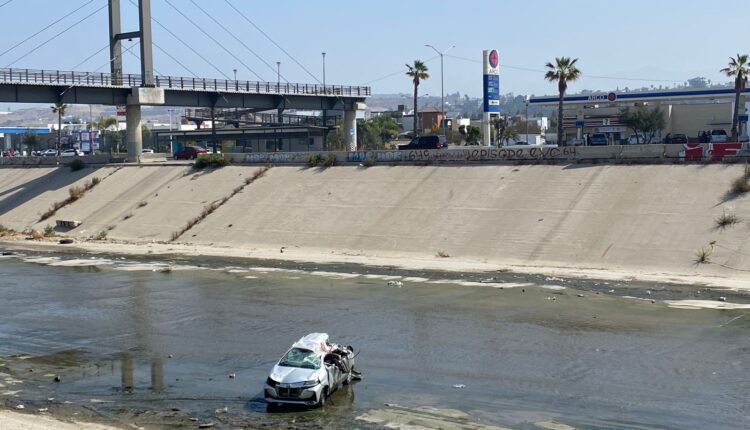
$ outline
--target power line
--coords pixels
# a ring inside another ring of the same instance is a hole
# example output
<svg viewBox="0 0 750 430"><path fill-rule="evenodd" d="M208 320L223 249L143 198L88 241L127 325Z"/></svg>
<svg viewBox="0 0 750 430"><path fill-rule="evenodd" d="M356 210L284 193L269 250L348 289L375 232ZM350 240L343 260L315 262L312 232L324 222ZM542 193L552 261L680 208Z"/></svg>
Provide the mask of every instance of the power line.
<svg viewBox="0 0 750 430"><path fill-rule="evenodd" d="M193 51L195 55L196 55L216 70L220 74L228 80L230 80L229 76L228 76L212 62L207 59L197 51L194 50L193 47L178 36L154 17L152 16L151 20L160 27L166 31L173 37L187 47ZM139 6L132 0L130 0L130 4L137 8ZM163 52L165 51L161 48L159 48Z"/></svg>
<svg viewBox="0 0 750 430"><path fill-rule="evenodd" d="M288 82L286 78L277 71L279 70L275 68L259 55L254 51L244 42L217 20L199 5L193 0L189 1L200 10L232 37L249 51L257 58L262 62L274 73L278 73L280 78Z"/></svg>
<svg viewBox="0 0 750 430"><path fill-rule="evenodd" d="M35 33L2 52L0 56L2 56L31 39L53 26L66 18L81 9L94 1L95 0L90 0L85 3L77 8L51 23ZM1 6L1 7L13 0L9 0L8 2Z"/></svg>
<svg viewBox="0 0 750 430"><path fill-rule="evenodd" d="M380 81L403 73L407 69L400 69L400 70L381 77L372 80L364 83L361 85L366 86L372 84L372 83ZM430 62L440 57L438 56L440 55L436 55L423 62L427 63Z"/></svg>
<svg viewBox="0 0 750 430"><path fill-rule="evenodd" d="M51 41L70 30L107 7L106 3L105 5L104 5L88 15L74 23L45 41L35 47L29 51L25 54L5 66L5 68L10 68L10 66L21 60L25 58L29 55L42 47Z"/></svg>
<svg viewBox="0 0 750 430"><path fill-rule="evenodd" d="M242 12L233 5L229 0L225 0L225 2L258 31L286 55L309 75L317 82L323 84L320 80L299 62L295 57L290 54L282 47L277 43L268 35L251 20Z"/></svg>
<svg viewBox="0 0 750 430"><path fill-rule="evenodd" d="M265 80L259 75L243 61L225 47L212 36L204 30L199 26L191 19L180 10L172 4L169 0L164 1L188 21L197 29L205 35L232 57L245 67L260 80L263 81Z"/></svg>
<svg viewBox="0 0 750 430"><path fill-rule="evenodd" d="M9 0L4 3L0 5L0 9L1 8L4 6L5 6L13 1L14 0Z"/></svg>
<svg viewBox="0 0 750 430"><path fill-rule="evenodd" d="M600 79L617 80L652 82L667 82L671 83L682 82L678 80L652 79L644 78L636 78L616 77L595 75L583 74L582 72L581 77ZM539 73L546 73L548 70L537 69L501 64L500 66L505 68ZM446 54L445 56L448 57L465 61L482 64L482 61L453 55Z"/></svg>

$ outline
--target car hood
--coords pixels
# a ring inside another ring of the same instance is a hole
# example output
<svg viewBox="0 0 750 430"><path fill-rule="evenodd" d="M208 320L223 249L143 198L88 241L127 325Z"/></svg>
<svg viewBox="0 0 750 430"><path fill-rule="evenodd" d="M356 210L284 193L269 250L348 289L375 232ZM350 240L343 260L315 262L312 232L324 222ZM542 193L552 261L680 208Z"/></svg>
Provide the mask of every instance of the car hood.
<svg viewBox="0 0 750 430"><path fill-rule="evenodd" d="M275 365L270 375L272 380L282 383L290 384L302 382L315 379L319 369L311 369L288 367Z"/></svg>

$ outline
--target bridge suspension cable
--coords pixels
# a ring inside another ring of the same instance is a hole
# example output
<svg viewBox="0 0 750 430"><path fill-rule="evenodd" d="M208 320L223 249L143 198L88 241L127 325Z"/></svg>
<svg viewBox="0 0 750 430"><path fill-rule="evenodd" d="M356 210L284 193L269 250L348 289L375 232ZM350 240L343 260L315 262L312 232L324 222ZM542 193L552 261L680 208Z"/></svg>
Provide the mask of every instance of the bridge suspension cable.
<svg viewBox="0 0 750 430"><path fill-rule="evenodd" d="M152 15L151 19L155 23L161 28L167 32L173 37L180 42L189 49L196 55L213 68L226 79L230 81L230 77L220 69L212 62L207 59L190 45L168 28ZM136 8L139 6L132 0L130 0L130 4ZM164 49L159 48L163 53Z"/></svg>
<svg viewBox="0 0 750 430"><path fill-rule="evenodd" d="M312 73L293 56L282 47L274 40L241 11L232 4L229 0L224 1L234 10L246 21L250 24L265 37L286 55L295 63L301 68L318 83L322 84L321 80Z"/></svg>
<svg viewBox="0 0 750 430"><path fill-rule="evenodd" d="M101 7L97 9L83 18L77 21L63 30L57 33L53 36L30 50L20 57L6 65L5 68L10 68L12 65L25 58L45 45L73 28L80 24L107 7L107 3Z"/></svg>
<svg viewBox="0 0 750 430"><path fill-rule="evenodd" d="M79 78L77 82L74 82L68 87L59 94L60 98L68 91L80 83L88 77L88 73L83 75ZM111 57L107 62L103 64L91 73L97 73L103 68L108 66L116 59ZM139 45L139 42L135 42L129 47L125 49L124 53L130 52L133 48Z"/></svg>
<svg viewBox="0 0 750 430"><path fill-rule="evenodd" d="M0 4L0 8L3 8L1 7L5 6L13 1L14 0L8 0L2 4Z"/></svg>
<svg viewBox="0 0 750 430"><path fill-rule="evenodd" d="M29 36L2 52L0 52L0 56L2 56L35 37L46 30L68 17L81 9L94 1L95 0L89 0L80 6L64 15L63 16L44 27L40 30ZM0 6L1 7L13 0L9 0L8 2Z"/></svg>
<svg viewBox="0 0 750 430"><path fill-rule="evenodd" d="M222 24L193 0L190 0L192 4L200 10L214 22L250 52L257 58L262 62L274 73L278 73L278 70L270 64L263 58L253 50L243 41L232 32L229 30ZM279 78L285 81L289 82L283 75L279 73Z"/></svg>
<svg viewBox="0 0 750 430"><path fill-rule="evenodd" d="M204 30L199 26L191 19L180 10L172 4L171 0L163 0L176 11L184 18L192 24L193 26L210 39L218 46L228 54L236 60L246 68L261 81L265 80L263 78L238 57L216 40L211 34Z"/></svg>

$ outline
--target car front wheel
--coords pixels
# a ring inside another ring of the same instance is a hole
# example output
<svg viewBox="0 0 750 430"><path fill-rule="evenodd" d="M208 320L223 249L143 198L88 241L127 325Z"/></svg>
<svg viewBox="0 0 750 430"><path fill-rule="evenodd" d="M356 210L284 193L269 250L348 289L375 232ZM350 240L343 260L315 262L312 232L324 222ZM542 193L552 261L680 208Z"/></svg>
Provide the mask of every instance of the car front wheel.
<svg viewBox="0 0 750 430"><path fill-rule="evenodd" d="M326 397L328 396L329 392L329 391L328 387L324 387L319 398L317 403L316 406L320 408L324 407L326 402Z"/></svg>

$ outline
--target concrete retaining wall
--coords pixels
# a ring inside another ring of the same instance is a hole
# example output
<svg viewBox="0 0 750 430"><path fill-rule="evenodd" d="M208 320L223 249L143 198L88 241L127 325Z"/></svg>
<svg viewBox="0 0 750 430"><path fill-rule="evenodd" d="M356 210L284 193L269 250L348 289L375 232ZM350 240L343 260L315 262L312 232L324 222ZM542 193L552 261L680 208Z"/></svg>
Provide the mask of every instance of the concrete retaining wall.
<svg viewBox="0 0 750 430"><path fill-rule="evenodd" d="M686 160L690 161L707 160L721 161L725 157L735 157L740 149L750 150L750 146L739 144L705 144L683 145L676 144L630 145L575 147L533 147L517 146L500 148L476 147L453 147L431 150L399 150L377 151L331 152L251 153L247 154L235 153L224 155L234 163L283 164L307 164L311 155L319 155L320 157L333 156L338 164L351 163L360 163L366 160L383 163L396 163L411 164L427 162L449 163L484 162L490 163L526 161L573 162L600 160L634 160L673 161Z"/></svg>
<svg viewBox="0 0 750 430"><path fill-rule="evenodd" d="M326 169L277 166L243 189L177 241L246 250L288 248L293 252L433 259L438 251L449 254L451 261L490 262L525 265L602 268L617 268L634 272L707 273L736 276L750 270L750 237L745 233L750 219L750 197L729 194L731 182L743 174L744 166L723 164L675 165L624 165L579 163L563 165L471 165L409 166L378 165L371 167L339 166ZM109 238L166 241L207 205L233 194L260 166L235 166L195 172L189 166L143 166L87 168L75 173L66 168L0 168L0 224L19 230L29 227L41 229L59 218L83 221L70 234L85 238L106 230ZM39 222L39 214L55 202L66 199L70 185L79 185L95 176L102 182L47 222ZM724 265L694 266L695 252L714 243L713 261ZM736 214L743 223L720 230L715 221L724 211Z"/></svg>

